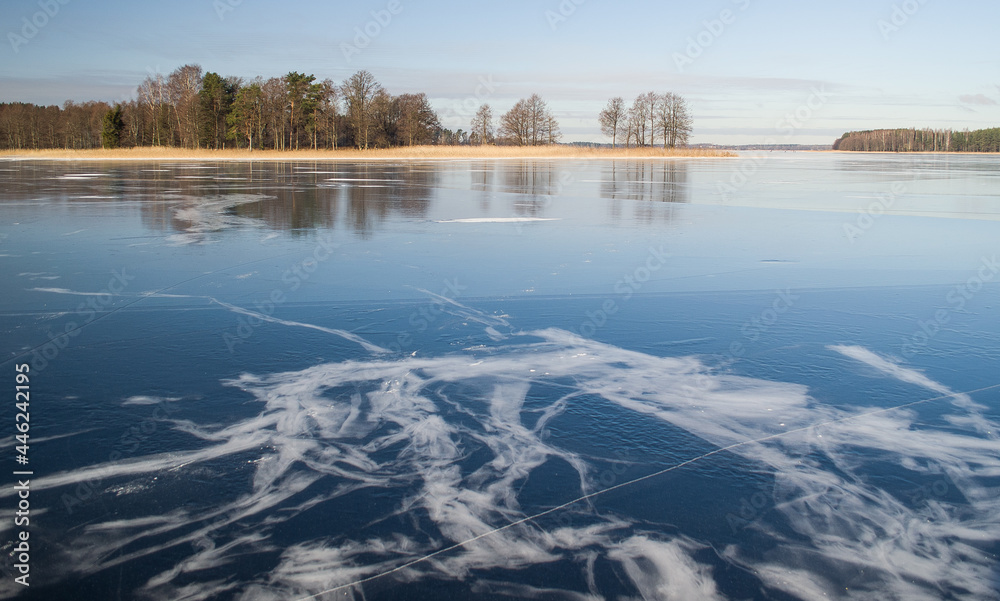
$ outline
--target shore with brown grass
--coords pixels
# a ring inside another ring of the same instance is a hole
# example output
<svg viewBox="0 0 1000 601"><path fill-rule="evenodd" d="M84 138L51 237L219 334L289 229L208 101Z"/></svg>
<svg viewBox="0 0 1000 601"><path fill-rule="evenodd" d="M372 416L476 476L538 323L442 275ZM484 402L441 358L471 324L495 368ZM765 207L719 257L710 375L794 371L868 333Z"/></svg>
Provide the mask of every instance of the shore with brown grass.
<svg viewBox="0 0 1000 601"><path fill-rule="evenodd" d="M381 160L459 160L482 159L670 159L693 158L729 158L738 156L733 152L704 149L620 148L615 149L566 146L519 147L515 146L414 146L383 149L361 150L354 149L285 151L236 149L230 150L188 149L165 147L143 147L127 149L110 149L72 150L56 149L34 150L0 150L0 159L81 160L86 161L294 161Z"/></svg>

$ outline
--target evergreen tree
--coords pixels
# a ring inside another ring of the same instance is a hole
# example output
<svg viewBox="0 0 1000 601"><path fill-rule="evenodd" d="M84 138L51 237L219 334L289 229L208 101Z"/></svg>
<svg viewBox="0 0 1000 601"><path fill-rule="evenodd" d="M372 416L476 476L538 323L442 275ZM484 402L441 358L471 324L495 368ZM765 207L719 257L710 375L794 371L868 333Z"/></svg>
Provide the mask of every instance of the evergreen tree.
<svg viewBox="0 0 1000 601"><path fill-rule="evenodd" d="M101 135L103 147L106 149L119 148L125 125L122 116L122 109L121 105L117 104L105 113L102 120L102 130Z"/></svg>
<svg viewBox="0 0 1000 601"><path fill-rule="evenodd" d="M209 72L204 76L201 89L198 94L199 102L200 134L199 138L202 145L209 148L219 149L224 147L228 132L227 125L227 118L230 112L236 92L234 83L221 77L217 73Z"/></svg>
<svg viewBox="0 0 1000 601"><path fill-rule="evenodd" d="M314 84L315 76L296 72L289 72L284 79L286 88L289 111L289 122L290 128L289 149L299 149L299 134L304 120L304 116L309 114L316 99L317 89Z"/></svg>
<svg viewBox="0 0 1000 601"><path fill-rule="evenodd" d="M239 140L245 136L248 147L253 151L255 134L258 146L263 143L262 136L264 125L264 101L263 92L260 84L255 82L239 90L235 96L231 111L227 117L229 128L227 137L230 139Z"/></svg>

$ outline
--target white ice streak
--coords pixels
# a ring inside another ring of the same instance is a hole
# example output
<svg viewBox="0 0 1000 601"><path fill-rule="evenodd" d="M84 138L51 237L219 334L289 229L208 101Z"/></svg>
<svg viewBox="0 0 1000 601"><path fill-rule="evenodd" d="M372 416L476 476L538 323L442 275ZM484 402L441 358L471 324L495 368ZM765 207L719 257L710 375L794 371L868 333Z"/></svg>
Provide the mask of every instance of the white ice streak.
<svg viewBox="0 0 1000 601"><path fill-rule="evenodd" d="M490 315L462 304L452 298L421 288L413 288L428 296L439 304L450 314L468 321L484 325L486 333L494 340L501 340L505 337L494 328L501 327L509 329L509 322L501 316Z"/></svg>
<svg viewBox="0 0 1000 601"><path fill-rule="evenodd" d="M55 177L54 179L61 180L85 180L94 178L105 177L107 176L107 174L97 173L74 173L70 174L67 174L60 176Z"/></svg>
<svg viewBox="0 0 1000 601"><path fill-rule="evenodd" d="M357 344L370 353L379 354L389 353L389 350L374 344L351 332L342 329L330 328L313 324L282 319L254 311L222 301L212 296L196 295L173 294L158 292L144 292L143 296L153 298L197 299L210 301L230 311L259 321L300 328L311 329L336 336Z"/></svg>
<svg viewBox="0 0 1000 601"><path fill-rule="evenodd" d="M863 363L895 379L938 393L940 402L950 399L955 411L943 417L959 427L943 429L922 428L911 408L870 412L855 418L846 416L780 440L780 451L761 456L776 472L774 508L793 530L790 534L777 526L778 520L759 520L753 527L778 546L764 556L732 545L724 553L729 559L755 570L766 584L801 598L833 598L940 599L945 591L958 599L997 599L998 593L993 584L997 565L983 549L1000 539L1000 505L996 504L1000 489L983 484L983 479L1000 474L996 424L981 416L968 394L958 393L920 373L858 346L830 346L832 350ZM865 466L873 462L894 464L919 476L947 481L963 503L932 495L917 504L906 491L891 493L866 476ZM825 468L807 455L819 451L836 469ZM914 408L928 397L919 393L908 406ZM841 585L846 580L854 583L846 592Z"/></svg>
<svg viewBox="0 0 1000 601"><path fill-rule="evenodd" d="M857 346L835 345L828 348L860 362L865 363L890 376L899 380L920 386L943 395L950 395L954 394L950 389L943 385L930 379L926 375L911 368L904 367L865 348ZM969 398L962 395L965 401Z"/></svg>
<svg viewBox="0 0 1000 601"><path fill-rule="evenodd" d="M137 395L132 397L131 397L122 402L122 405L158 405L167 402L175 402L181 400L179 397L156 397L144 395Z"/></svg>
<svg viewBox="0 0 1000 601"><path fill-rule="evenodd" d="M439 220L436 223L520 223L533 222L556 221L560 218L545 218L523 217L494 217L492 218L469 218L461 219Z"/></svg>
<svg viewBox="0 0 1000 601"><path fill-rule="evenodd" d="M695 562L691 555L703 546L681 539L666 542L649 539L645 536L635 536L619 544L609 554L610 558L621 563L626 573L636 586L643 600L686 601L691 600L712 601L725 599L718 591L709 567Z"/></svg>
<svg viewBox="0 0 1000 601"><path fill-rule="evenodd" d="M565 599L601 599L592 571L597 553L621 566L638 595L647 599L721 599L710 568L693 558L706 546L686 537L665 535L621 516L584 512L582 504L565 510L577 518L548 532L526 518L539 507L523 508L519 488L546 462L560 459L577 471L580 497L601 489L594 464L543 437L542 430L575 401L599 398L678 427L775 473L774 503L746 532L763 538L761 547L728 545L719 557L755 572L767 587L802 597L916 599L939 597L946 590L956 598L996 599L991 583L996 565L979 546L1000 541L1000 492L981 483L1000 472L996 443L978 433L998 431L965 395L859 347L833 348L892 377L952 398L950 429L918 427L914 408L872 413L831 408L809 397L804 386L712 373L697 358L658 358L551 329L525 333L500 345L438 357L348 361L264 376L246 374L229 382L262 403L260 414L222 427L176 421L176 427L203 441L202 449L101 465L34 480L32 490L164 470L250 453L257 457L248 492L210 509L178 509L160 516L91 524L69 546L88 551L67 559L78 572L93 572L182 544L195 545L195 553L149 581L143 593L153 599L207 599L231 586L215 581L194 585L199 562L221 567L244 553L268 550L270 529L328 501L368 489L397 495L396 508L377 519L411 522L413 534L373 535L360 531L302 541L283 549L277 564L257 582L238 587L242 600L314 598L335 589L339 598L363 598L371 580L383 574L402 582L426 578L473 579L484 570L515 570L557 561L579 562L591 592L558 591ZM967 504L940 497L914 504L865 477L871 462L891 462L922 477L947 477ZM527 408L529 394L536 385L565 387L566 395ZM558 598L552 590L508 583L509 591ZM523 419L532 413L541 417L530 426ZM473 452L487 458L469 464ZM837 586L852 581L849 592Z"/></svg>
<svg viewBox="0 0 1000 601"><path fill-rule="evenodd" d="M64 288L42 287L31 288L30 291L43 292L57 294L83 296L109 296L109 293L105 292L86 292L74 291Z"/></svg>
<svg viewBox="0 0 1000 601"><path fill-rule="evenodd" d="M213 298L212 301L228 309L233 312L267 322L293 327L297 327L311 329L341 337L362 346L366 350L373 353L389 353L389 350L371 343L359 336L345 330L324 327L312 324L280 319L221 301Z"/></svg>

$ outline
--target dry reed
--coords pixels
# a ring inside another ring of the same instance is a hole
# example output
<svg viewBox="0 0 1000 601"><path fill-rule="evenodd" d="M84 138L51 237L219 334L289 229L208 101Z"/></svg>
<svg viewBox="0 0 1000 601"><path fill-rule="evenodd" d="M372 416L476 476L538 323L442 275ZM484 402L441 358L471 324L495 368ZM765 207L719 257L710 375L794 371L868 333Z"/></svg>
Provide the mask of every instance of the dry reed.
<svg viewBox="0 0 1000 601"><path fill-rule="evenodd" d="M514 146L415 146L384 149L362 150L353 149L281 151L265 150L229 150L187 149L167 147L147 147L107 150L102 149L80 150L47 149L43 150L0 150L0 158L87 160L193 160L213 161L217 160L264 161L409 160L513 159L662 159L685 158L723 158L737 156L730 152L704 149L620 148L616 149L563 146L518 147Z"/></svg>

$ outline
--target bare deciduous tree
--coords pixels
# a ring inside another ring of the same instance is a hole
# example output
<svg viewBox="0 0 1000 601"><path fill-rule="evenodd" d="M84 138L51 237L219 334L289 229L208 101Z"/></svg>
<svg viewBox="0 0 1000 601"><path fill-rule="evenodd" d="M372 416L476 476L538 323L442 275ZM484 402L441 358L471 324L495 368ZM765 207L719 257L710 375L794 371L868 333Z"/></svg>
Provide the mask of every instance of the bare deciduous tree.
<svg viewBox="0 0 1000 601"><path fill-rule="evenodd" d="M287 95L284 79L277 77L271 77L262 84L263 100L263 115L271 134L272 149L284 149L286 140L284 133L286 124L285 114Z"/></svg>
<svg viewBox="0 0 1000 601"><path fill-rule="evenodd" d="M167 82L169 93L170 102L173 106L180 146L186 147L198 147L199 143L198 126L199 122L198 115L199 104L198 97L203 79L201 65L190 64L178 68L169 75Z"/></svg>
<svg viewBox="0 0 1000 601"><path fill-rule="evenodd" d="M383 90L381 86L370 72L362 70L353 75L341 86L341 93L346 103L348 121L353 131L355 143L359 148L368 149L370 135L374 119L373 110L374 101Z"/></svg>
<svg viewBox="0 0 1000 601"><path fill-rule="evenodd" d="M399 144L411 145L416 144L426 144L432 142L435 132L441 127L437 117L425 93L419 94L403 94L394 99L398 112L397 140Z"/></svg>
<svg viewBox="0 0 1000 601"><path fill-rule="evenodd" d="M545 119L543 124L544 130L544 134L547 140L547 144L552 145L556 144L562 136L558 122L550 112Z"/></svg>
<svg viewBox="0 0 1000 601"><path fill-rule="evenodd" d="M628 110L624 110L624 101L620 98L613 98L599 116L603 132L613 137L613 142L618 131L624 129L627 148L633 144L639 146L656 145L657 133L661 136L664 149L687 145L692 131L692 120L685 98L673 93L659 94L650 92L639 95Z"/></svg>
<svg viewBox="0 0 1000 601"><path fill-rule="evenodd" d="M639 96L638 101L644 105L644 112L648 124L649 134L648 144L655 147L655 135L656 131L655 122L655 118L657 107L660 103L660 95L654 92L648 92Z"/></svg>
<svg viewBox="0 0 1000 601"><path fill-rule="evenodd" d="M168 95L166 83L162 74L158 73L154 76L147 76L137 91L138 101L144 112L144 120L148 125L151 144L155 146L163 146L169 144L170 138L168 112Z"/></svg>
<svg viewBox="0 0 1000 601"><path fill-rule="evenodd" d="M601 112L599 116L600 125L604 134L612 138L612 146L615 147L619 130L624 126L624 122L626 118L626 111L623 97L616 97L609 100L607 106Z"/></svg>
<svg viewBox="0 0 1000 601"><path fill-rule="evenodd" d="M145 146L154 145L223 148L235 139L237 147L286 149L335 147L345 139L361 148L443 143L469 143L469 132L444 130L426 94L411 93L394 96L384 91L369 72L360 71L340 85L328 79L318 83L313 76L295 72L265 80L258 77L244 85L242 78L203 74L199 65L184 65L166 76L150 75L137 88L137 100L119 104L107 124L102 121L112 108L106 103L66 103L65 108L18 103L0 103L0 148L94 148L109 140L120 146ZM558 127L536 95L530 116L534 124L528 133L533 144L551 142L558 138ZM348 115L339 114L339 94L343 94ZM104 130L111 133L102 140Z"/></svg>
<svg viewBox="0 0 1000 601"><path fill-rule="evenodd" d="M555 143L561 135L559 131L558 123L550 113L546 103L535 93L530 98L519 100L512 109L503 115L500 120L500 136L510 143L522 146L530 146Z"/></svg>
<svg viewBox="0 0 1000 601"><path fill-rule="evenodd" d="M320 133L326 138L329 148L336 148L336 139L337 135L336 122L338 110L337 93L337 86L332 80L326 79L321 82L312 86L310 90L310 104L312 111L309 121L308 127L312 133L314 149L318 149Z"/></svg>
<svg viewBox="0 0 1000 601"><path fill-rule="evenodd" d="M526 100L522 99L517 102L508 112L501 116L499 132L501 137L507 142L516 145L521 146L530 145L532 137L529 111Z"/></svg>
<svg viewBox="0 0 1000 601"><path fill-rule="evenodd" d="M494 143L495 133L493 123L493 114L492 107L488 104L483 104L479 108L471 123L472 135L475 143L480 145Z"/></svg>
<svg viewBox="0 0 1000 601"><path fill-rule="evenodd" d="M678 94L666 93L660 97L659 107L657 113L657 125L663 133L664 141L664 148L673 148L687 145L692 131L692 119L685 99Z"/></svg>
<svg viewBox="0 0 1000 601"><path fill-rule="evenodd" d="M647 145L648 113L648 106L645 101L644 95L641 95L634 100L632 107L629 110L628 118L630 127L629 128L635 145L639 147Z"/></svg>

